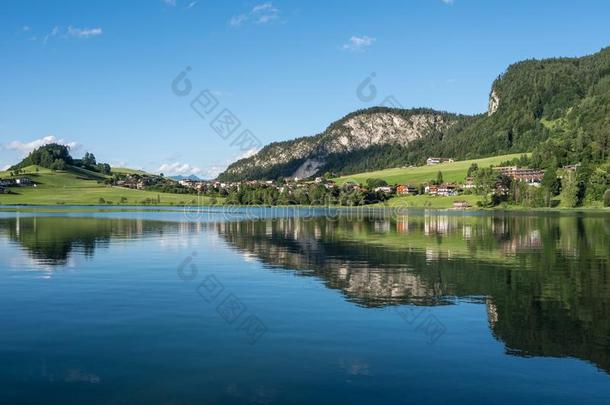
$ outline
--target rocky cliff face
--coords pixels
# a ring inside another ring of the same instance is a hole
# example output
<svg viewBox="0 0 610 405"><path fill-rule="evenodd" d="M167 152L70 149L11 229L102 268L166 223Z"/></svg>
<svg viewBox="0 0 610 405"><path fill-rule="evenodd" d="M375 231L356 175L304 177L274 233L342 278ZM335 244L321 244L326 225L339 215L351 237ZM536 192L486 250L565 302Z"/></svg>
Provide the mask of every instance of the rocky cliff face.
<svg viewBox="0 0 610 405"><path fill-rule="evenodd" d="M488 116L490 116L496 112L499 106L500 99L495 89L492 89L492 91L490 95L488 106Z"/></svg>
<svg viewBox="0 0 610 405"><path fill-rule="evenodd" d="M235 162L219 177L238 179L255 178L275 167L282 166L281 175L302 178L313 176L324 166L326 158L330 155L358 151L381 145L406 145L415 140L425 138L429 133L447 130L457 121L454 115L428 110L402 110L383 108L377 108L353 113L334 123L324 132L315 136L270 144L253 156Z"/></svg>

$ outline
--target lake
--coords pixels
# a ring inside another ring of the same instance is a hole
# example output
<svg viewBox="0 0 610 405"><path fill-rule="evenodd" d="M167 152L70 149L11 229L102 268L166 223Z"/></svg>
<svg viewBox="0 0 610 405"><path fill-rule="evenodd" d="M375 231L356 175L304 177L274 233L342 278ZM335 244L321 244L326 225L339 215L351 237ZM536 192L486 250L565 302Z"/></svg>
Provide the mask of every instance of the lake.
<svg viewBox="0 0 610 405"><path fill-rule="evenodd" d="M58 208L51 207L34 212L0 211L0 402L5 403L316 403L444 403L451 401L494 403L608 403L610 396L610 215L590 213L520 213L405 210L400 212L331 210L206 208L201 211Z"/></svg>

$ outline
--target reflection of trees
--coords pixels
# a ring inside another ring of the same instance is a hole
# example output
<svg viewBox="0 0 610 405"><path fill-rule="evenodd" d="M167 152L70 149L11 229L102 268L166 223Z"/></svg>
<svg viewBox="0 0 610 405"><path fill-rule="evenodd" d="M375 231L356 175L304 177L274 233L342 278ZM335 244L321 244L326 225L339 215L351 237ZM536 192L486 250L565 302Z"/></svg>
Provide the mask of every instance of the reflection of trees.
<svg viewBox="0 0 610 405"><path fill-rule="evenodd" d="M341 290L348 299L364 306L392 305L399 303L433 304L450 302L453 296L486 303L490 325L495 336L505 343L509 352L520 355L573 356L592 361L605 370L610 371L610 289L609 261L610 257L610 218L586 216L512 216L502 217L447 217L433 220L422 217L400 218L396 220L328 221L321 218L307 221L291 219L242 223L223 223L215 225L219 233L236 248L255 255L269 266L296 270L297 274L318 277L329 287Z"/></svg>
<svg viewBox="0 0 610 405"><path fill-rule="evenodd" d="M132 239L143 235L154 234L158 235L173 228L175 229L184 224L168 222L149 221L126 219L51 217L22 217L0 218L0 234L5 234L11 239L18 242L28 253L33 259L40 263L52 265L65 265L72 253L78 253L88 257L93 256L95 248L104 248L108 246L112 238Z"/></svg>
<svg viewBox="0 0 610 405"><path fill-rule="evenodd" d="M533 216L511 214L507 216L485 216L431 215L405 216L393 219L374 218L359 220L314 218L305 220L292 218L224 223L182 223L126 219L49 217L0 218L0 233L19 243L30 256L39 262L53 265L64 264L73 253L92 255L96 248L107 247L113 239L131 239L175 233L186 234L205 227L217 232L234 248L257 257L270 268L294 271L297 275L317 277L329 287L341 291L348 301L371 307L409 303L431 305L451 303L454 297L485 303L493 335L503 341L510 353L520 355L573 356L592 361L606 371L610 371L610 224L610 217L541 215Z"/></svg>

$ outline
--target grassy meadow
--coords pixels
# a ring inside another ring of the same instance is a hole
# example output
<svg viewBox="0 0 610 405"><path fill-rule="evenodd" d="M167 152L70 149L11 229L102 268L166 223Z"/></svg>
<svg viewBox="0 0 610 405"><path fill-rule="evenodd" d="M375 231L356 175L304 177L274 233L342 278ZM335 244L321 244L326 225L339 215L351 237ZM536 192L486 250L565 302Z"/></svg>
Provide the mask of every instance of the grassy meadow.
<svg viewBox="0 0 610 405"><path fill-rule="evenodd" d="M509 154L486 158L469 160L438 164L439 165L398 168L395 168L349 175L333 179L339 184L343 184L350 181L358 183L365 183L368 178L377 178L385 180L389 184L414 184L424 183L436 179L438 171L441 171L445 182L454 182L459 183L463 182L466 177L468 169L472 163L477 163L480 168L484 168L493 165L498 165L503 162L519 157L523 154Z"/></svg>
<svg viewBox="0 0 610 405"><path fill-rule="evenodd" d="M36 166L28 166L20 176L26 176L36 183L36 187L11 187L12 194L0 194L0 205L98 205L102 203L109 205L148 205L152 203L160 205L209 204L213 202L211 198L188 194L176 194L162 193L118 187L114 187L103 184L106 176L80 168L72 167L64 171L52 171L48 169ZM10 179L10 172L0 172L0 179ZM129 173L128 169L117 169L116 172Z"/></svg>

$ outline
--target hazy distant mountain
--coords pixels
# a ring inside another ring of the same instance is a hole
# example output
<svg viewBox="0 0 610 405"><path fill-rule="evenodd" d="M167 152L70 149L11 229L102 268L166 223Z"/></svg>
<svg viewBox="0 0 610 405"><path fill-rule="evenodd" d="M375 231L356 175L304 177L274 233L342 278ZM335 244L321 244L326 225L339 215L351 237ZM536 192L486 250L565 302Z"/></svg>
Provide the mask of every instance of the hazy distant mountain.
<svg viewBox="0 0 610 405"><path fill-rule="evenodd" d="M186 180L201 181L202 179L195 175L184 176L180 175L176 175L174 176L168 176L168 178L169 178L176 181Z"/></svg>

